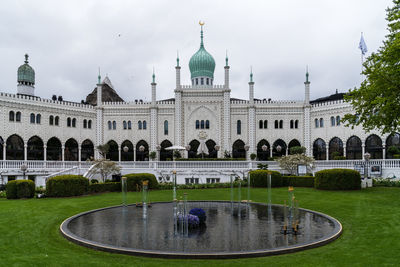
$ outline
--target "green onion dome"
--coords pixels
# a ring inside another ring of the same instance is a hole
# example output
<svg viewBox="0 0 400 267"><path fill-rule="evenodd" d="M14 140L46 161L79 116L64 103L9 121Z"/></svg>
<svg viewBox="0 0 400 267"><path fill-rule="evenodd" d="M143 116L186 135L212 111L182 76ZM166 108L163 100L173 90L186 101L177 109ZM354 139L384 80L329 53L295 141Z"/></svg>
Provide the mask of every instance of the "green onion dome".
<svg viewBox="0 0 400 267"><path fill-rule="evenodd" d="M192 79L198 77L208 77L213 79L213 76L215 68L215 61L213 57L208 53L204 47L203 40L203 31L201 27L201 42L199 50L192 56L189 62L189 68L191 73L191 77Z"/></svg>
<svg viewBox="0 0 400 267"><path fill-rule="evenodd" d="M18 79L18 83L21 84L34 85L35 83L35 72L32 67L28 64L28 54L25 54L25 64L21 65L18 69L18 73L17 77Z"/></svg>

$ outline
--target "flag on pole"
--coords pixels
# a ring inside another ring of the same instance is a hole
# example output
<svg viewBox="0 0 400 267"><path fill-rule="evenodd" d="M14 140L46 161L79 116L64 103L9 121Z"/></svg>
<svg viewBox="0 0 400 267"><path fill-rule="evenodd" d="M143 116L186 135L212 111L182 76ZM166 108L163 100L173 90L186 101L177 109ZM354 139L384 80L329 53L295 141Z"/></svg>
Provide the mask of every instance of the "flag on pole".
<svg viewBox="0 0 400 267"><path fill-rule="evenodd" d="M366 54L368 50L367 51L367 47L362 34L361 33L361 38L359 43L359 47L358 47L361 51L362 55L365 55Z"/></svg>

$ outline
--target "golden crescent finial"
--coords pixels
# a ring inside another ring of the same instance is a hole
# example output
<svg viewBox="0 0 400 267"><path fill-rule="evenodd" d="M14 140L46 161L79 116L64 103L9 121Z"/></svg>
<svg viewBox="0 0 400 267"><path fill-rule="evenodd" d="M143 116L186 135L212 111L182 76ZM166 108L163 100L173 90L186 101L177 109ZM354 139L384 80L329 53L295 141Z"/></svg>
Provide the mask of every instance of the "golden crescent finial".
<svg viewBox="0 0 400 267"><path fill-rule="evenodd" d="M205 24L203 20L203 22L201 21L199 21L199 25L202 26Z"/></svg>

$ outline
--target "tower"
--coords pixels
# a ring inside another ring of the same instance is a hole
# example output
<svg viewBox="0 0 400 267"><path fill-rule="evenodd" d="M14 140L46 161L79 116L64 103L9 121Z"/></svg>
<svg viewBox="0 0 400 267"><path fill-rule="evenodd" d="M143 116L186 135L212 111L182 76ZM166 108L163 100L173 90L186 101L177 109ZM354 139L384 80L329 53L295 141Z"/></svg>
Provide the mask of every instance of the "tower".
<svg viewBox="0 0 400 267"><path fill-rule="evenodd" d="M24 63L26 63L22 65L18 68L17 77L18 82L17 89L17 94L34 96L35 75L35 71L33 69L28 63L28 54L25 54L25 59Z"/></svg>
<svg viewBox="0 0 400 267"><path fill-rule="evenodd" d="M307 66L306 75L306 81L304 82L305 86L305 90L304 111L304 124L303 122L304 128L304 134L303 139L304 145L306 149L306 155L308 156L312 156L311 139L311 126L310 115L311 111L310 98L310 84L309 77L308 68Z"/></svg>
<svg viewBox="0 0 400 267"><path fill-rule="evenodd" d="M254 94L254 85L252 69L251 70L250 74L249 89L249 97L248 118L248 139L249 151L248 155L255 152L256 135L255 132L255 115Z"/></svg>
<svg viewBox="0 0 400 267"><path fill-rule="evenodd" d="M157 114L156 97L156 86L154 69L153 68L152 81L151 85L152 91L151 103L150 116L150 151L155 151L156 149L157 144L158 122L157 124L158 118Z"/></svg>
<svg viewBox="0 0 400 267"><path fill-rule="evenodd" d="M103 84L101 82L100 68L99 70L97 88L97 104L95 108L96 110L96 147L100 145L103 145L104 140L103 139L103 130L104 132L103 125L103 115L102 94L102 88ZM100 155L98 150L96 148L95 154L95 158L100 158Z"/></svg>

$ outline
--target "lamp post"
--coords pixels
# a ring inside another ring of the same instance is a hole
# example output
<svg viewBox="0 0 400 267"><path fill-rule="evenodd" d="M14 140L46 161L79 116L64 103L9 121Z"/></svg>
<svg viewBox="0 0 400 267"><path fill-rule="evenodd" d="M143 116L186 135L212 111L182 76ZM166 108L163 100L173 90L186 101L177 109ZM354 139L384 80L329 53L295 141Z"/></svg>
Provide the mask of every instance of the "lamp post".
<svg viewBox="0 0 400 267"><path fill-rule="evenodd" d="M282 150L282 147L279 145L278 145L275 147L277 152L280 154Z"/></svg>
<svg viewBox="0 0 400 267"><path fill-rule="evenodd" d="M25 181L25 175L28 168L27 165L23 164L23 166L22 164L20 168L23 173L23 178Z"/></svg>
<svg viewBox="0 0 400 267"><path fill-rule="evenodd" d="M261 148L264 153L263 155L264 156L266 151L268 150L268 146L267 146L264 144ZM264 158L265 157L263 157L263 158ZM268 158L268 157L267 156L267 158Z"/></svg>
<svg viewBox="0 0 400 267"><path fill-rule="evenodd" d="M124 145L123 150L125 153L129 151L129 147L125 146Z"/></svg>
<svg viewBox="0 0 400 267"><path fill-rule="evenodd" d="M157 160L160 161L160 156L161 146L159 145L156 146L157 154Z"/></svg>
<svg viewBox="0 0 400 267"><path fill-rule="evenodd" d="M248 151L250 147L249 145L245 145L244 148L246 152L246 161L248 158Z"/></svg>
<svg viewBox="0 0 400 267"><path fill-rule="evenodd" d="M219 145L215 145L214 148L217 154L216 156L218 159L218 151L220 150L220 146Z"/></svg>
<svg viewBox="0 0 400 267"><path fill-rule="evenodd" d="M187 152L187 158L189 158L189 155L191 147L190 145L186 145L185 148Z"/></svg>
<svg viewBox="0 0 400 267"><path fill-rule="evenodd" d="M140 147L139 145L139 150L141 153L141 157L143 161L144 159L144 153L143 153L145 149L146 148L142 145Z"/></svg>

